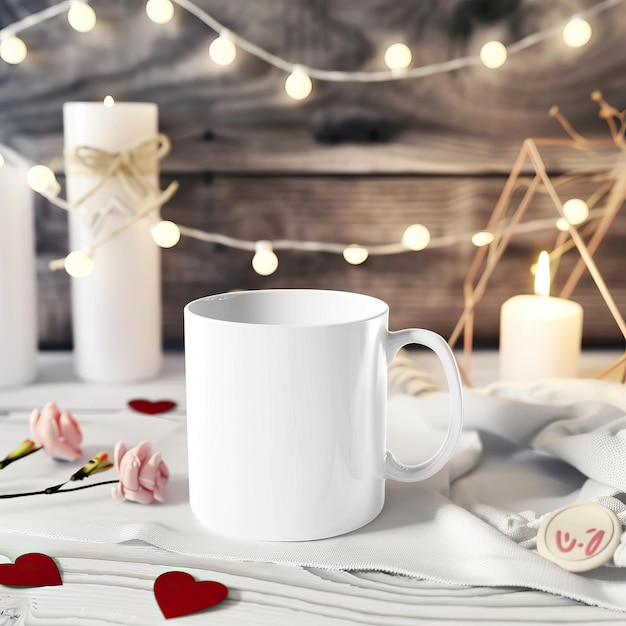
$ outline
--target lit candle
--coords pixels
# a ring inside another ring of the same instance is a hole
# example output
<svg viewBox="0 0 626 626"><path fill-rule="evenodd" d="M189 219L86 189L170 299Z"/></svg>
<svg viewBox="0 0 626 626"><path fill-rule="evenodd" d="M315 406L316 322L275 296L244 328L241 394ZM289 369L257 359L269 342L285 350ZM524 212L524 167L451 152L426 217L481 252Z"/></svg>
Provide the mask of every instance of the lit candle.
<svg viewBox="0 0 626 626"><path fill-rule="evenodd" d="M565 299L550 296L550 270L548 253L544 251L540 254L535 279L535 295L518 295L506 301L501 308L500 329L500 380L515 382L525 382L544 378L567 377L577 377L582 335L583 309L578 303Z"/></svg>
<svg viewBox="0 0 626 626"><path fill-rule="evenodd" d="M0 217L2 221L0 228L0 388L22 385L32 381L36 373L36 356L38 340L34 215L32 191L26 183L27 164L6 147L0 145Z"/></svg>

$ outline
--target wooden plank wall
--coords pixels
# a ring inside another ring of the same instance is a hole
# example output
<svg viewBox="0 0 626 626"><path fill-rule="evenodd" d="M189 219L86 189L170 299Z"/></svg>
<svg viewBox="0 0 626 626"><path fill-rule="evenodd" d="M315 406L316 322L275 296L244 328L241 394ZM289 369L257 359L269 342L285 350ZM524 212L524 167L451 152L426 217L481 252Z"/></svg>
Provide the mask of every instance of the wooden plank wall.
<svg viewBox="0 0 626 626"><path fill-rule="evenodd" d="M569 50L557 36L510 58L506 65L495 72L479 66L421 79L377 84L316 83L311 98L299 104L283 94L284 73L240 51L235 65L223 69L209 62L206 47L215 34L179 7L173 22L159 27L146 19L142 0L92 0L100 21L92 33L80 34L70 30L62 16L22 33L31 53L21 66L0 65L0 140L37 162L48 162L62 152L62 104L67 101L99 100L109 93L121 101L150 101L158 103L161 129L172 139L173 151L162 165L162 186L177 179L181 188L162 213L179 223L250 240L287 238L372 244L398 241L409 223L427 224L435 238L464 234L463 243L394 256L369 258L361 267L348 266L342 258L328 254L282 251L278 271L270 277L260 277L251 270L249 253L186 239L163 255L164 336L168 345L181 345L183 304L196 297L232 289L312 287L354 290L385 298L391 305L391 327L426 326L448 336L462 310L462 281L475 252L468 235L484 227L525 136L565 136L547 110L555 104L585 136L609 138L589 93L599 89L617 108L626 108L626 2L591 19L595 35L587 47ZM196 0L198 4L238 34L287 59L327 69L379 70L385 45L399 39L412 46L415 66L477 53L483 42L495 37L509 43L597 3L589 0L322 0ZM66 214L39 199L37 209L41 344L67 348L71 343L69 277L47 271L47 261L67 253ZM476 315L476 343L491 346L497 341L499 308L506 297L531 290L529 267L541 249L551 247L557 234L552 229L515 236ZM551 175L583 171L561 186L564 196L589 196L598 185L593 175L615 163L563 148L545 153ZM589 277L584 278L573 296L585 306L585 343L621 345L620 335ZM620 215L596 257L621 311L626 311L623 266L626 222ZM52 0L4 0L0 5L0 27L52 4ZM531 206L529 219L555 216L544 193ZM576 259L568 254L558 271L557 289Z"/></svg>

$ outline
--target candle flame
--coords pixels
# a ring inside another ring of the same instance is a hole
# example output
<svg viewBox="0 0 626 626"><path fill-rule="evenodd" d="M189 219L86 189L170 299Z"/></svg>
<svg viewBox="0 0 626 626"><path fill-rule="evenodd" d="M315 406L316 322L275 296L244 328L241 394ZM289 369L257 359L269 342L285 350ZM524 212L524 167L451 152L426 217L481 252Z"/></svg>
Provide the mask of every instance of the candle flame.
<svg viewBox="0 0 626 626"><path fill-rule="evenodd" d="M539 255L535 277L534 288L535 294L537 295L546 297L550 295L550 262L549 255L546 251L542 251Z"/></svg>

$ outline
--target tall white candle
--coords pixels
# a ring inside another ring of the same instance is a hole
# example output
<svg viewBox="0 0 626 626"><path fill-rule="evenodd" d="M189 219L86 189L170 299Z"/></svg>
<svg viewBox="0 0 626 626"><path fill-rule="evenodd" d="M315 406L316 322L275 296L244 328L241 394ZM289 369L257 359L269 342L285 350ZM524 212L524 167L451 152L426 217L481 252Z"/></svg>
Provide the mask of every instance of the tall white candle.
<svg viewBox="0 0 626 626"><path fill-rule="evenodd" d="M72 279L72 308L75 363L77 374L85 380L96 382L121 382L150 378L159 372L162 362L160 253L150 234L151 219L146 216L96 250L92 272L87 276ZM116 153L134 143L155 137L158 131L158 110L154 103L117 103L110 107L100 103L65 103L63 111L66 156L81 145ZM109 178L69 216L70 249L83 250L129 221L138 210L138 199L117 176ZM66 160L68 201L73 204L97 187L102 178L83 168L74 168L71 158ZM154 171L143 178L146 184L158 187L158 172Z"/></svg>
<svg viewBox="0 0 626 626"><path fill-rule="evenodd" d="M35 249L34 234L33 193L26 183L27 165L19 160L8 148L0 145L0 356L0 387L18 386L32 381L36 374L36 356L38 340Z"/></svg>
<svg viewBox="0 0 626 626"><path fill-rule="evenodd" d="M542 251L538 265L535 283L535 295L518 295L506 301L501 308L500 327L500 377L502 381L525 382L546 378L564 377L573 378L577 377L582 336L583 308L577 303L569 300L549 296L550 272L548 254Z"/></svg>

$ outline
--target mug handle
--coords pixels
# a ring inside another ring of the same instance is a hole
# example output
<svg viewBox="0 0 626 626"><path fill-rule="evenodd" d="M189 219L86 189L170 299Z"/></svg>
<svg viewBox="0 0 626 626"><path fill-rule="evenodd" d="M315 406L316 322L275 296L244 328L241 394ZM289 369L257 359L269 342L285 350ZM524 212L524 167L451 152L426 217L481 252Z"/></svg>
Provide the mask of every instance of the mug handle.
<svg viewBox="0 0 626 626"><path fill-rule="evenodd" d="M398 331L388 332L387 341L387 365L390 365L398 351L401 347L410 343L423 345L431 349L439 358L443 366L449 388L451 409L449 425L445 440L437 451L428 459L416 465L405 465L396 460L390 451L386 451L385 462L385 477L404 482L412 482L427 479L439 471L449 460L458 444L462 429L463 421L463 400L460 374L452 351L446 341L438 334L430 330L412 328Z"/></svg>

